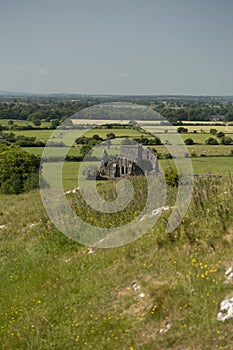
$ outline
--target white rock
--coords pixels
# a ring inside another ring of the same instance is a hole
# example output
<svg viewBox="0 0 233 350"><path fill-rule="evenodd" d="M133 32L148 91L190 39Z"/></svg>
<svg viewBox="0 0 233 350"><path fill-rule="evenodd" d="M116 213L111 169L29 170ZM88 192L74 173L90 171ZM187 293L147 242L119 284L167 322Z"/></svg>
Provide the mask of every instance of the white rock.
<svg viewBox="0 0 233 350"><path fill-rule="evenodd" d="M75 188L72 190L73 195L74 194L75 194L79 191L79 187Z"/></svg>
<svg viewBox="0 0 233 350"><path fill-rule="evenodd" d="M138 291L136 290L140 289L140 286L138 285L134 282L133 281L132 287L133 291Z"/></svg>
<svg viewBox="0 0 233 350"><path fill-rule="evenodd" d="M232 271L232 267L230 267L226 270L225 275L226 275L230 274Z"/></svg>
<svg viewBox="0 0 233 350"><path fill-rule="evenodd" d="M6 225L0 225L0 229L5 229L6 227Z"/></svg>
<svg viewBox="0 0 233 350"><path fill-rule="evenodd" d="M93 248L88 248L88 254L93 254L95 251L94 252Z"/></svg>
<svg viewBox="0 0 233 350"><path fill-rule="evenodd" d="M229 274L228 275L226 279L223 283L223 284L227 284L230 283L230 282L233 278L233 272L232 272Z"/></svg>
<svg viewBox="0 0 233 350"><path fill-rule="evenodd" d="M217 320L224 322L226 320L233 318L233 298L229 298L231 299L226 299L221 302L220 305L220 311L217 315Z"/></svg>
<svg viewBox="0 0 233 350"><path fill-rule="evenodd" d="M144 298L145 296L145 294L143 292L139 294L140 299L141 298Z"/></svg>
<svg viewBox="0 0 233 350"><path fill-rule="evenodd" d="M171 324L168 322L167 322L164 327L165 328L161 328L159 331L159 333L164 333L168 332L171 328Z"/></svg>
<svg viewBox="0 0 233 350"><path fill-rule="evenodd" d="M170 209L170 207L168 206L163 206L163 210L166 211Z"/></svg>

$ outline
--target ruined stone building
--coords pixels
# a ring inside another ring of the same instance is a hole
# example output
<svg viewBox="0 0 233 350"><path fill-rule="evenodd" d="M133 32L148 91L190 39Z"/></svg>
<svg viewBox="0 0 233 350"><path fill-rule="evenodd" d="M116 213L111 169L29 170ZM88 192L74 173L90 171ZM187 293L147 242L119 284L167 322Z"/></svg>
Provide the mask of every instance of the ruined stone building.
<svg viewBox="0 0 233 350"><path fill-rule="evenodd" d="M147 174L158 174L159 172L158 160L156 155L152 153L151 149L143 149L142 144L128 144L126 145L121 145L120 154L118 157L112 159L108 156L106 148L103 151L102 157L101 166L99 170L99 175L103 177L111 178L111 179L120 177L125 176L133 176Z"/></svg>

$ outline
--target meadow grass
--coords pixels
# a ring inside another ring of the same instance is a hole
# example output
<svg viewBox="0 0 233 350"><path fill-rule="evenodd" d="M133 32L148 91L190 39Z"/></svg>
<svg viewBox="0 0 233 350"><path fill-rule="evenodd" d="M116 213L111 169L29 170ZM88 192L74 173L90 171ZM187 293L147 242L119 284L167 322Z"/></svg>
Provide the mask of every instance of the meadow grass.
<svg viewBox="0 0 233 350"><path fill-rule="evenodd" d="M223 284L225 269L232 265L233 181L229 178L222 180L201 180L195 183L192 202L182 223L169 235L165 233L165 225L171 211L164 212L155 226L146 234L131 244L113 249L95 249L93 254L88 254L88 249L69 239L53 226L43 208L38 190L16 196L1 195L0 206L0 225L5 225L0 232L0 257L1 289L0 336L2 349L41 349L45 350L58 349L112 349L121 350L168 349L232 349L233 344L232 327L232 320L221 323L216 319L220 302L228 295L232 295L232 284ZM168 189L168 204L172 205L175 197L172 189ZM79 196L71 195L66 199L72 203L80 203ZM132 286L134 281L141 288L134 292ZM106 185L102 184L99 190L106 194ZM109 181L108 190L115 184ZM97 219L99 214L96 212L91 214ZM136 204L143 192L140 196L136 195ZM171 326L169 330L166 325L168 321ZM143 291L144 297L139 296ZM127 214L129 221L131 215Z"/></svg>

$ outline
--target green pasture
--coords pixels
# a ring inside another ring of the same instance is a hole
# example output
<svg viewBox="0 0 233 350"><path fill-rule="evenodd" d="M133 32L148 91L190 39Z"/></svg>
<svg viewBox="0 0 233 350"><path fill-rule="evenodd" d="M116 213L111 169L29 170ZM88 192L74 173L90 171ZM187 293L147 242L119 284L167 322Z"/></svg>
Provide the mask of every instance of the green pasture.
<svg viewBox="0 0 233 350"><path fill-rule="evenodd" d="M230 155L231 151L232 149L233 151L233 145L208 145L202 144L204 145L198 145L186 146L190 154L195 153L199 156L202 155L207 155L205 156L212 155Z"/></svg>
<svg viewBox="0 0 233 350"><path fill-rule="evenodd" d="M229 174L229 172L233 172L233 157L212 157L208 158L201 157L197 158L192 158L191 160L193 168L193 174L212 174L225 176ZM77 187L77 172L79 168L80 164L79 162L65 162L63 166L63 185L65 190L70 189ZM159 159L159 166L164 170L170 166L174 166L174 161L171 159ZM93 165L93 162L89 163Z"/></svg>
<svg viewBox="0 0 233 350"><path fill-rule="evenodd" d="M197 145L185 146L185 153L187 150L187 153L191 156L194 152L197 156L206 155L204 156L223 155L230 155L231 151L232 149L233 151L233 145L208 145L202 144L204 145ZM161 145L153 147L158 153L168 154L169 153L169 149L164 145Z"/></svg>
<svg viewBox="0 0 233 350"><path fill-rule="evenodd" d="M65 132L66 136L68 135L74 139L75 139L81 136L91 137L96 134L105 139L110 132L114 133L118 137L127 137L132 138L139 137L143 135L150 138L146 133L146 131L150 132L160 137L162 141L168 140L169 141L172 137L173 132L176 131L177 128L172 129L168 127L164 126L155 126L144 126L145 133L142 133L136 130L132 129L121 129L123 128L116 129L112 128L109 129L95 128L80 130L68 130ZM192 138L195 143L200 144L205 144L206 139L214 136L209 133L210 127L205 126L196 133L192 132L197 129L187 126L189 133L185 134L180 134L180 137L184 140L188 138ZM53 130L42 130L24 130L20 131L14 130L13 131L17 136L22 135L29 137L36 137L37 140L47 141L51 136L51 141L54 136L52 137ZM226 132L226 136L233 137L233 125L228 127L222 127L218 130ZM57 129L55 132L57 141L62 141L64 133L64 131ZM168 133L163 132L167 129Z"/></svg>
<svg viewBox="0 0 233 350"><path fill-rule="evenodd" d="M230 172L233 173L233 157L213 157L207 158L203 157L199 157L197 158L193 158L191 159L193 168L193 173L196 174L212 174L216 175L227 176ZM164 171L167 167L171 166L174 167L175 163L173 159L160 159L159 161L159 165Z"/></svg>
<svg viewBox="0 0 233 350"><path fill-rule="evenodd" d="M54 130L18 130L12 130L13 133L17 136L35 137L36 137L37 140L46 141L48 140L53 131Z"/></svg>
<svg viewBox="0 0 233 350"><path fill-rule="evenodd" d="M16 125L21 126L27 126L29 125L35 127L34 123L29 121L23 120L7 119L6 119L0 119L0 124L3 126L9 126L9 121L13 121L13 123L16 127ZM40 128L46 128L51 126L51 124L50 122L42 121L41 120L41 124Z"/></svg>
<svg viewBox="0 0 233 350"><path fill-rule="evenodd" d="M23 150L31 154L34 154L38 156L42 156L43 150L44 152L44 147L22 147ZM72 156L80 156L80 151L79 153L80 147L78 146L76 147L70 147L70 149L68 151L67 155ZM59 156L61 149L58 147L52 147L54 148L50 148L50 154L54 156Z"/></svg>
<svg viewBox="0 0 233 350"><path fill-rule="evenodd" d="M136 130L128 129L100 129L96 128L92 129L82 130L76 129L64 131L58 129L55 131L56 137L56 139L62 140L64 133L75 139L81 136L91 137L96 134L103 138L105 138L108 136L105 136L111 132L113 133L118 137L124 137L126 136L132 138L141 136L143 134ZM29 137L36 137L37 140L47 141L50 137L54 131L55 130L24 130L20 131L15 130L11 131L17 136L22 135Z"/></svg>

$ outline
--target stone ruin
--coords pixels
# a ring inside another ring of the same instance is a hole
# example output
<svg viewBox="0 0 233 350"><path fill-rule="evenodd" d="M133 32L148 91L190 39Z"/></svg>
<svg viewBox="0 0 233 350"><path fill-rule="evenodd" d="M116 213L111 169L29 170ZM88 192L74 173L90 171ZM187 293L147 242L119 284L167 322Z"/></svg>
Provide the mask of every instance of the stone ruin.
<svg viewBox="0 0 233 350"><path fill-rule="evenodd" d="M143 149L141 144L125 144L121 146L120 150L120 154L118 157L112 158L108 156L106 148L103 151L101 163L101 166L99 170L99 176L111 179L122 177L143 175L152 174L159 175L159 169L157 155L153 154L149 148Z"/></svg>

